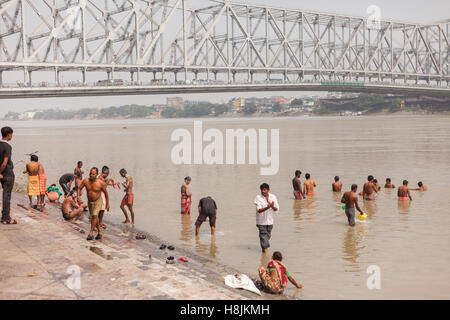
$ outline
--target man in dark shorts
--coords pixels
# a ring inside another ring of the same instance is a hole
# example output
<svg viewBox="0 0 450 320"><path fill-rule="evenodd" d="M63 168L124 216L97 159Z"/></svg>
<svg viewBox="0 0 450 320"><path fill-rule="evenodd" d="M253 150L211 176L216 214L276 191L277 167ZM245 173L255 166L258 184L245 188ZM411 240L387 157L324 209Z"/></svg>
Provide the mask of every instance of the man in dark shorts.
<svg viewBox="0 0 450 320"><path fill-rule="evenodd" d="M195 224L196 230L196 236L198 236L200 227L201 226L203 222L205 222L207 218L209 218L209 222L211 229L211 235L215 234L216 221L217 207L216 203L212 198L208 196L209 197L203 198L199 201L198 209L199 211L199 216Z"/></svg>
<svg viewBox="0 0 450 320"><path fill-rule="evenodd" d="M73 174L69 173L67 173L60 177L59 182L59 183L61 186L64 193L64 196L67 197L71 190L72 182L74 181L75 177Z"/></svg>
<svg viewBox="0 0 450 320"><path fill-rule="evenodd" d="M363 213L359 206L358 201L357 190L358 186L355 184L353 184L350 192L346 192L344 193L342 201L346 200L345 201L346 207L345 213L347 217L350 226L355 226L355 213L356 215L355 207L362 215Z"/></svg>
<svg viewBox="0 0 450 320"><path fill-rule="evenodd" d="M10 213L10 204L11 196L14 184L15 177L13 168L15 168L11 159L12 152L12 148L9 142L12 138L13 134L13 129L9 127L4 127L1 129L2 139L0 142L0 174L1 184L3 189L2 208L2 214L1 223L6 225L7 224L17 224L16 220L11 218Z"/></svg>

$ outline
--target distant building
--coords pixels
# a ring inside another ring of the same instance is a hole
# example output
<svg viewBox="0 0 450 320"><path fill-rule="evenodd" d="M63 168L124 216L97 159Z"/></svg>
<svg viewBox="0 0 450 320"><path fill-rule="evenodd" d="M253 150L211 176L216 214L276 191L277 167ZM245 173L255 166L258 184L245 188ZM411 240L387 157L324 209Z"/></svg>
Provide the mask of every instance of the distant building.
<svg viewBox="0 0 450 320"><path fill-rule="evenodd" d="M184 100L184 104L185 108L187 106L191 106L203 104L209 104L211 103L206 101L190 100L186 100L185 102Z"/></svg>
<svg viewBox="0 0 450 320"><path fill-rule="evenodd" d="M20 113L19 119L22 120L28 120L33 119L35 115L38 112L34 111L28 111L26 112L25 112L21 114Z"/></svg>
<svg viewBox="0 0 450 320"><path fill-rule="evenodd" d="M168 97L167 100L167 107L172 107L180 110L184 110L184 103L183 98L179 97Z"/></svg>
<svg viewBox="0 0 450 320"><path fill-rule="evenodd" d="M239 111L245 106L246 102L246 100L242 98L235 98L230 101L231 107L232 105L233 110L238 111Z"/></svg>

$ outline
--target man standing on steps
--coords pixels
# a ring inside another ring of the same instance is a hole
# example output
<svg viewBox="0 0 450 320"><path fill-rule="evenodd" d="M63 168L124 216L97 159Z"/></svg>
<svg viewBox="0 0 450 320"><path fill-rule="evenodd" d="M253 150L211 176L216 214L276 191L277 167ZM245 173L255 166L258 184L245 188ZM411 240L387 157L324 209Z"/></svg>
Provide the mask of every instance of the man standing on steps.
<svg viewBox="0 0 450 320"><path fill-rule="evenodd" d="M13 169L14 168L12 160L11 161L12 148L9 142L12 138L13 134L12 128L8 127L4 127L1 129L2 139L0 142L0 175L1 183L3 190L2 207L2 214L1 223L5 225L10 224L17 224L17 221L11 218L10 213L10 203L12 191L14 185L15 177Z"/></svg>
<svg viewBox="0 0 450 320"><path fill-rule="evenodd" d="M89 178L84 179L81 184L78 188L77 197L78 203L82 202L80 196L82 188L86 187L88 200L88 206L90 214L91 228L87 240L94 240L93 234L96 227L98 231L98 235L94 239L98 240L102 239L102 229L99 223L99 214L102 208L103 202L101 194L103 192L105 196L106 202L106 210L109 211L109 198L105 182L97 178L98 176L98 169L93 167L90 171Z"/></svg>

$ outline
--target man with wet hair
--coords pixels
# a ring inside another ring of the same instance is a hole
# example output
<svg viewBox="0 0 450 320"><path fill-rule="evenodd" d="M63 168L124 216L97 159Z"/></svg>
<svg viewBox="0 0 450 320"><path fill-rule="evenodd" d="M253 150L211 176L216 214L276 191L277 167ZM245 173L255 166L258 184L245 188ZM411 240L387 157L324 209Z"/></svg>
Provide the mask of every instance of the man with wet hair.
<svg viewBox="0 0 450 320"><path fill-rule="evenodd" d="M378 190L374 183L374 178L371 174L369 177L368 175L368 182L365 183L363 189L362 195L364 200L367 200L371 201L375 200L375 194L379 193L378 192Z"/></svg>
<svg viewBox="0 0 450 320"><path fill-rule="evenodd" d="M311 176L308 172L305 176L306 180L304 184L304 194L311 197L314 196L314 188L317 186L314 180L311 179Z"/></svg>
<svg viewBox="0 0 450 320"><path fill-rule="evenodd" d="M337 175L334 179L334 183L332 183L332 188L333 192L341 192L342 190L342 182L340 182L340 177L338 176Z"/></svg>
<svg viewBox="0 0 450 320"><path fill-rule="evenodd" d="M295 176L292 182L293 185L294 193L295 200L302 200L305 196L302 190L302 184L300 178L302 173L299 169L295 172Z"/></svg>
<svg viewBox="0 0 450 320"><path fill-rule="evenodd" d="M191 213L192 195L192 194L189 189L189 187L188 187L191 182L192 178L188 176L184 179L185 183L181 186L181 214L188 215L192 214Z"/></svg>
<svg viewBox="0 0 450 320"><path fill-rule="evenodd" d="M113 179L109 179L108 177L110 173L109 167L103 165L102 172L98 177L98 179L102 180L106 185L107 186L114 185L114 181ZM101 210L99 214L99 225L103 228L105 229L107 227L103 220L104 213L106 209L106 200L105 195L102 191L101 196L103 201L103 205Z"/></svg>
<svg viewBox="0 0 450 320"><path fill-rule="evenodd" d="M355 212L356 214L355 207L362 215L363 213L359 206L358 201L357 190L358 186L355 184L353 184L350 192L345 192L343 196L343 200L345 200L346 210L345 208L345 213L347 217L350 226L355 226Z"/></svg>
<svg viewBox="0 0 450 320"><path fill-rule="evenodd" d="M81 203L81 199L80 195L83 188L86 187L87 193L88 202L88 206L90 214L91 224L91 228L89 234L87 238L88 241L94 240L93 234L96 227L99 232L95 238L97 240L102 239L102 229L99 224L99 219L98 219L103 203L101 195L102 191L105 195L106 201L106 210L109 211L109 196L106 188L106 184L102 180L98 179L98 169L94 167L90 171L89 178L84 179L79 187L78 186L77 197L78 203Z"/></svg>
<svg viewBox="0 0 450 320"><path fill-rule="evenodd" d="M409 182L406 180L403 181L403 186L400 186L398 189L398 201L403 202L409 201L408 200L408 198L411 202L413 200L410 194L410 190L408 186Z"/></svg>
<svg viewBox="0 0 450 320"><path fill-rule="evenodd" d="M135 222L135 218L133 208L134 201L133 186L133 179L132 177L127 175L127 171L125 169L121 169L119 173L122 177L126 179L122 184L123 185L125 194L122 200L121 205L120 207L125 216L125 221L124 219L123 224L130 223L130 221L127 214L126 208L127 206L130 211L131 218L131 222L134 226Z"/></svg>
<svg viewBox="0 0 450 320"><path fill-rule="evenodd" d="M267 254L270 245L271 233L273 229L274 219L274 214L279 211L279 205L276 196L270 193L270 187L267 183L263 183L260 187L261 194L257 195L254 201L256 208L256 223L259 233L260 243L263 254Z"/></svg>
<svg viewBox="0 0 450 320"><path fill-rule="evenodd" d="M386 181L385 188L388 189L395 189L395 185L392 184L391 179L392 178L387 178Z"/></svg>

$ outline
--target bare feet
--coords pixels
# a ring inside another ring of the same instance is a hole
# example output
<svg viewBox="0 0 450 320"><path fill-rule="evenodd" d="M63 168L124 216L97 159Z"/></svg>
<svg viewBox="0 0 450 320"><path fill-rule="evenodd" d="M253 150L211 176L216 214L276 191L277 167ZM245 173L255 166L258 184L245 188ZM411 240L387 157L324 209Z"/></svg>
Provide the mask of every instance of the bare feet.
<svg viewBox="0 0 450 320"><path fill-rule="evenodd" d="M130 221L131 220L127 219L121 223L126 224L130 223Z"/></svg>

